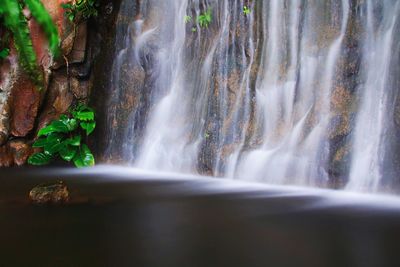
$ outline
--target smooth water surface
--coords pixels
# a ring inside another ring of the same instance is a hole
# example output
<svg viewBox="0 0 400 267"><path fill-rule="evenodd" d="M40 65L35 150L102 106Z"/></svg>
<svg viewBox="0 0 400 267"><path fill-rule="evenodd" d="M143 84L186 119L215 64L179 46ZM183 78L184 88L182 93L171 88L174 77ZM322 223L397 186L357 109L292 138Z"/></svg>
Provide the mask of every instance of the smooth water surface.
<svg viewBox="0 0 400 267"><path fill-rule="evenodd" d="M2 170L0 174L0 227L1 231L0 266L157 266L185 267L238 266L363 266L400 266L398 247L400 236L400 199L394 197L362 195L315 189L249 184L231 181L167 174L162 176L126 168L101 167L81 172L68 169ZM63 179L69 187L72 195L71 203L63 206L37 206L29 203L27 196L30 189L39 183L53 181Z"/></svg>

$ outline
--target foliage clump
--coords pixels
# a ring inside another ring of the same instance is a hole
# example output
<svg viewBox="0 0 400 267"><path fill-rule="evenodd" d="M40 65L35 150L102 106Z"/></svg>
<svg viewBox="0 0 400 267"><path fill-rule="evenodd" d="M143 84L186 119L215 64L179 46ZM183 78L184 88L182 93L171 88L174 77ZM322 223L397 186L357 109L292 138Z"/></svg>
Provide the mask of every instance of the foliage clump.
<svg viewBox="0 0 400 267"><path fill-rule="evenodd" d="M76 20L79 17L83 17L83 19L88 19L92 17L96 17L98 14L98 9L97 11L98 4L96 0L73 0L68 2L61 5L66 11L66 15L68 19L72 22Z"/></svg>
<svg viewBox="0 0 400 267"><path fill-rule="evenodd" d="M201 14L197 17L197 20L199 24L202 28L208 28L209 25L212 21L212 11L210 7L207 11Z"/></svg>
<svg viewBox="0 0 400 267"><path fill-rule="evenodd" d="M94 157L88 146L82 141L82 136L88 136L94 131L96 124L94 110L87 106L80 104L66 115L61 115L59 119L53 121L47 126L41 129L38 133L39 139L33 143L32 147L37 148L42 148L44 151L36 153L29 157L28 163L32 165L46 165L56 158L60 158L68 162L73 162L77 168L92 166L96 163Z"/></svg>
<svg viewBox="0 0 400 267"><path fill-rule="evenodd" d="M244 15L249 15L251 12L250 8L248 6L244 6L243 11Z"/></svg>

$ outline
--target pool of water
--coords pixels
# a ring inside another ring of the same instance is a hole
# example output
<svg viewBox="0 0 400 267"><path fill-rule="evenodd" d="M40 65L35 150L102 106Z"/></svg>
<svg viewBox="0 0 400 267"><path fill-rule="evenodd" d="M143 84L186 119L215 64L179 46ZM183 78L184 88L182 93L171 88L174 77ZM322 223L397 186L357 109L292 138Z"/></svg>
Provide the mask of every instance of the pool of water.
<svg viewBox="0 0 400 267"><path fill-rule="evenodd" d="M220 179L169 174L156 174L125 168L104 166L84 171L65 169L5 169L0 171L0 266L183 266L187 267L230 266L336 266L400 266L400 198L389 196L365 195L317 189L252 184ZM71 193L71 202L66 205L35 205L29 202L28 195L30 189L40 183L61 180L66 181Z"/></svg>

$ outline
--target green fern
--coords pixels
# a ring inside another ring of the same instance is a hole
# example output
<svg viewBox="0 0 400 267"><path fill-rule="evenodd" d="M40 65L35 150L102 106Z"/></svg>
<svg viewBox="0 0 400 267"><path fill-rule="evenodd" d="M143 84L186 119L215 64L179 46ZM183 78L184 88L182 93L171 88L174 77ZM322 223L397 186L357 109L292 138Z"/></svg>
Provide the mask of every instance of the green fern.
<svg viewBox="0 0 400 267"><path fill-rule="evenodd" d="M16 50L17 50L19 63L34 83L39 90L43 88L43 75L37 64L37 57L33 47L32 41L27 20L23 13L24 4L15 0L2 0L2 4L0 6L0 18L3 19L5 27L12 33ZM24 0L24 2L30 10L33 16L41 26L48 37L50 50L55 57L59 55L59 47L58 49L59 39L57 29L47 11L39 0Z"/></svg>
<svg viewBox="0 0 400 267"><path fill-rule="evenodd" d="M59 37L57 28L53 22L51 17L43 5L39 0L25 0L25 2L35 20L41 26L47 37L49 44L49 48L54 57L58 57L60 52L59 47Z"/></svg>
<svg viewBox="0 0 400 267"><path fill-rule="evenodd" d="M20 64L23 68L28 74L36 85L40 87L42 83L43 79L41 74L36 63L36 55L32 43L29 32L28 24L26 19L22 12L22 6L17 1L13 0L4 0L0 8L0 13L4 20L5 26L12 32L16 49L18 53L19 59Z"/></svg>

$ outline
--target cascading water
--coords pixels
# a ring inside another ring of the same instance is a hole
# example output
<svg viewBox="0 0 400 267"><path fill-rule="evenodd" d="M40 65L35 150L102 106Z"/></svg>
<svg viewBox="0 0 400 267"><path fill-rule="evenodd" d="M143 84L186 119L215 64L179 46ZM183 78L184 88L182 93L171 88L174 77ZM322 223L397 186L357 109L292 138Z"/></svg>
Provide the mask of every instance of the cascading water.
<svg viewBox="0 0 400 267"><path fill-rule="evenodd" d="M389 145L390 132L391 124L393 120L393 111L394 107L392 91L398 91L400 88L392 83L395 76L400 74L392 71L392 64L398 65L400 57L398 50L398 30L400 23L397 18L400 13L400 1L384 1L380 2L369 0L363 10L366 28L363 46L364 53L362 73L365 82L361 84L359 89L360 101L360 106L356 122L353 147L352 161L349 184L346 186L351 189L361 190L365 189L370 190L377 190L384 175L390 176L392 166L385 165L385 161L392 161L393 159L385 157L386 151L392 149ZM376 17L376 12L380 12L379 17ZM397 50L391 49L397 46Z"/></svg>
<svg viewBox="0 0 400 267"><path fill-rule="evenodd" d="M373 190L381 186L380 178L390 172L393 180L397 171L394 163L395 153L390 152L390 146L398 141L400 118L396 118L399 80L399 45L400 3L395 0L343 0L339 1L267 0L263 1L241 0L123 0L119 19L128 25L116 33L125 40L118 45L113 68L111 94L108 105L108 123L114 126L107 133L108 149L106 153L112 161L128 162L136 167L153 170L203 174L277 183L343 187L348 181L347 188ZM212 20L208 26L200 26L198 18L208 10L212 11ZM125 15L129 6L134 6L134 14ZM249 14L242 12L245 6L251 10Z"/></svg>

